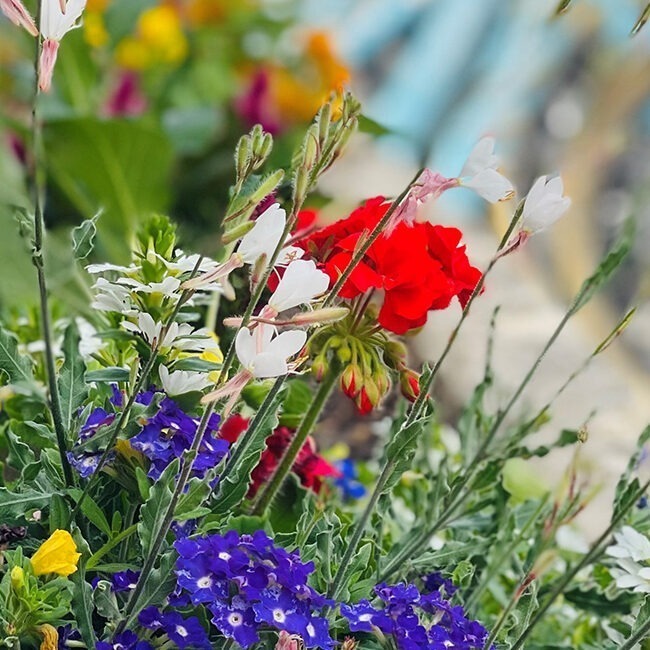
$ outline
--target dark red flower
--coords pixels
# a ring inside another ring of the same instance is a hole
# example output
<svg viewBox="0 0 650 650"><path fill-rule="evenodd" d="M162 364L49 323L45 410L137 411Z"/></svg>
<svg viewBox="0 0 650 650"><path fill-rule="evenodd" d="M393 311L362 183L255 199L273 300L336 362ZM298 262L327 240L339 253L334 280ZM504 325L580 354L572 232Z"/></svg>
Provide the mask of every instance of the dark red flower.
<svg viewBox="0 0 650 650"><path fill-rule="evenodd" d="M313 438L308 438L301 449L291 470L299 477L303 486L317 492L321 490L324 477L339 477L341 473L318 454ZM290 428L282 426L275 429L266 441L266 447L261 456L260 461L251 474L252 483L249 488L248 497L252 498L257 492L259 488L269 480L279 463L295 432ZM239 415L233 415L226 420L220 430L220 436L232 443L246 430L249 421Z"/></svg>
<svg viewBox="0 0 650 650"><path fill-rule="evenodd" d="M372 289L383 290L384 297L378 320L384 328L399 334L424 325L428 311L446 308L455 295L464 306L481 276L480 271L470 265L464 246L460 245L462 234L458 229L424 223L406 224L400 222L389 235L378 237L352 272L338 294L343 298L352 299ZM362 236L370 232L387 211L390 204L380 196L367 201L347 218L319 230L297 243L323 265L333 284L349 263Z"/></svg>

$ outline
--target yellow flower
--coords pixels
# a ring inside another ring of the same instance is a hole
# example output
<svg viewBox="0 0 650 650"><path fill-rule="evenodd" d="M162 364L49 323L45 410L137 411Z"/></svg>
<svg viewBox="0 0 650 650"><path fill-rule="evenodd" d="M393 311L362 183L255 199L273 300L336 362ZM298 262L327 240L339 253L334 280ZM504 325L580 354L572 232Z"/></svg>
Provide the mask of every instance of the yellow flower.
<svg viewBox="0 0 650 650"><path fill-rule="evenodd" d="M59 636L56 628L49 624L43 624L37 628L42 637L42 642L39 650L57 650Z"/></svg>
<svg viewBox="0 0 650 650"><path fill-rule="evenodd" d="M85 16L83 25L84 29L84 37L86 41L91 47L98 48L105 46L109 40L109 35L105 26L103 16L98 12L87 12Z"/></svg>
<svg viewBox="0 0 650 650"><path fill-rule="evenodd" d="M223 354L219 346L219 338L212 331L209 336L216 342L216 347L208 349L201 353L199 358L206 361L217 364L222 364L224 359ZM208 378L215 384L219 379L220 373L219 369L208 373Z"/></svg>
<svg viewBox="0 0 650 650"><path fill-rule="evenodd" d="M144 455L132 447L129 440L123 439L118 439L115 444L115 449L120 456L124 458L128 462L132 462L132 464L143 466Z"/></svg>
<svg viewBox="0 0 650 650"><path fill-rule="evenodd" d="M63 576L67 576L76 571L79 558L81 554L77 552L77 547L69 532L62 530L55 530L53 534L44 542L40 546L31 558L31 562L33 573L37 576L50 573L55 573Z"/></svg>

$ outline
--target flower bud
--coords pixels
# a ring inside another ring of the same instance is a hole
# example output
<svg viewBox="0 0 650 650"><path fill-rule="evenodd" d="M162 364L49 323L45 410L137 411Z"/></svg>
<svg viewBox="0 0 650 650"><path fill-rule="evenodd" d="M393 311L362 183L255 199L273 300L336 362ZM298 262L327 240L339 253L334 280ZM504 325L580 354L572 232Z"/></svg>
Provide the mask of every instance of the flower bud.
<svg viewBox="0 0 650 650"><path fill-rule="evenodd" d="M258 188L251 194L250 199L251 202L256 205L273 192L274 192L283 179L284 177L284 172L282 169L278 169L263 180Z"/></svg>
<svg viewBox="0 0 650 650"><path fill-rule="evenodd" d="M306 133L303 145L303 158L301 163L301 167L307 170L311 170L316 163L319 151L319 130L317 124L313 124Z"/></svg>
<svg viewBox="0 0 650 650"><path fill-rule="evenodd" d="M229 244L240 239L254 228L256 222L252 221L247 221L227 231L223 234L221 239L223 244Z"/></svg>
<svg viewBox="0 0 650 650"><path fill-rule="evenodd" d="M11 571L11 583L12 587L15 591L19 591L24 587L25 581L24 574L24 570L19 566L14 566Z"/></svg>
<svg viewBox="0 0 650 650"><path fill-rule="evenodd" d="M365 415L371 412L373 408L379 404L382 396L376 383L373 378L369 377L364 378L362 387L355 399L355 402L360 413Z"/></svg>
<svg viewBox="0 0 650 650"><path fill-rule="evenodd" d="M384 350L387 364L391 367L397 369L404 365L407 355L407 351L406 347L401 341L389 340L384 344Z"/></svg>
<svg viewBox="0 0 650 650"><path fill-rule="evenodd" d="M329 367L326 356L324 354L320 354L313 359L312 364L311 370L314 375L315 379L320 382L328 371Z"/></svg>
<svg viewBox="0 0 650 650"><path fill-rule="evenodd" d="M416 400L420 394L420 387L419 383L420 375L412 370L407 368L400 373L400 387L402 395L407 399L412 402Z"/></svg>
<svg viewBox="0 0 650 650"><path fill-rule="evenodd" d="M383 368L373 374L373 379L375 380L380 397L380 400L389 391L391 384L390 380L387 374Z"/></svg>
<svg viewBox="0 0 650 650"><path fill-rule="evenodd" d="M349 397L353 399L356 398L363 383L363 376L358 366L351 364L346 367L341 374L340 385L343 392Z"/></svg>
<svg viewBox="0 0 650 650"><path fill-rule="evenodd" d="M348 364L352 356L352 352L349 345L347 341L343 340L341 344L337 349L336 353L339 360L343 365Z"/></svg>
<svg viewBox="0 0 650 650"><path fill-rule="evenodd" d="M238 142L235 151L236 172L238 180L243 180L246 176L248 171L248 167L251 157L251 144L249 135L243 135Z"/></svg>
<svg viewBox="0 0 650 650"><path fill-rule="evenodd" d="M39 650L57 650L59 643L58 629L48 623L38 626L37 630L42 635L42 641Z"/></svg>
<svg viewBox="0 0 650 650"><path fill-rule="evenodd" d="M341 646L341 650L356 650L358 644L357 640L351 637L346 637L344 641Z"/></svg>
<svg viewBox="0 0 650 650"><path fill-rule="evenodd" d="M310 311L300 312L291 318L291 323L298 325L304 325L321 324L335 322L343 319L348 315L350 310L345 307L331 307L329 308L317 309Z"/></svg>

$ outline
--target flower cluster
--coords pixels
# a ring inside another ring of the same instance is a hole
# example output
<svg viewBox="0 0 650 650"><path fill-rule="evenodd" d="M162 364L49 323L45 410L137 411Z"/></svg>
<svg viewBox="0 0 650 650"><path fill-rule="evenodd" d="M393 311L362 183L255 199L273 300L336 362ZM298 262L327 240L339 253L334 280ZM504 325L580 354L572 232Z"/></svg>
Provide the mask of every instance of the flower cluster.
<svg viewBox="0 0 650 650"><path fill-rule="evenodd" d="M348 620L351 632L371 632L377 629L383 633L392 635L399 650L421 650L425 648L432 650L442 650L449 648L468 650L483 648L487 639L488 632L479 622L467 619L461 606L452 606L448 599L456 589L449 582L434 574L425 580L425 588L422 593L416 585L401 583L390 586L383 583L375 586L375 593L383 604L381 608L373 605L367 599L353 605L341 604L341 613Z"/></svg>
<svg viewBox="0 0 650 650"><path fill-rule="evenodd" d="M636 592L650 593L650 540L630 526L623 526L620 532L614 533L616 544L607 547L606 554L615 559L618 568L613 568L609 571L615 579L617 587L621 589L632 589Z"/></svg>
<svg viewBox="0 0 650 650"><path fill-rule="evenodd" d="M138 622L147 629L164 632L174 645L182 650L188 647L192 648L209 650L211 646L207 633L196 616L186 618L174 611L163 613L153 605L144 609L138 616Z"/></svg>
<svg viewBox="0 0 650 650"><path fill-rule="evenodd" d="M251 473L251 483L248 496L253 497L261 486L269 480L280 462L295 433L291 428L284 426L280 426L275 429L266 441L266 446L257 465ZM301 449L291 470L298 476L303 486L317 492L321 491L324 477L340 477L340 472L323 458L316 450L316 442L309 436ZM231 444L245 431L249 421L239 415L233 415L224 424L219 435Z"/></svg>
<svg viewBox="0 0 650 650"><path fill-rule="evenodd" d="M119 453L139 452L150 461L148 475L156 480L175 458L182 458L185 452L190 448L200 421L185 413L173 399L164 396L158 405L155 414L144 422L141 431L120 446L116 447ZM198 454L193 466L194 475L203 477L208 469L215 468L226 454L229 446L227 441L218 437L220 419L218 415L212 414L200 445ZM78 444L89 440L100 428L112 424L117 413L109 413L99 406L91 412L81 429ZM68 453L69 461L82 478L87 478L96 470L102 451L84 451L80 453L74 449ZM156 397L163 394L153 390L142 391L136 398L135 403L150 407ZM112 403L118 407L122 406L122 395L115 389Z"/></svg>
<svg viewBox="0 0 650 650"><path fill-rule="evenodd" d="M384 296L378 319L384 328L399 334L424 325L429 311L446 308L454 297L458 297L461 305L465 304L481 276L480 271L469 263L464 246L459 245L462 235L459 229L426 223L409 224L400 222L388 236L378 237L340 290L340 296L351 300L372 290L383 290ZM382 196L367 201L347 218L319 230L300 242L312 257L322 264L333 284L348 265L363 234L372 230L391 206Z"/></svg>
<svg viewBox="0 0 650 650"><path fill-rule="evenodd" d="M212 614L212 622L224 636L233 639L245 649L260 640L259 630L272 629L300 635L304 639L306 646L326 649L333 647L327 620L316 613L327 601L306 583L314 568L314 563L302 563L297 552L291 553L276 545L263 531L257 531L252 535L240 535L233 530L223 535L214 535L198 538L181 538L174 543L179 556L176 566L179 598L196 605L203 604Z"/></svg>

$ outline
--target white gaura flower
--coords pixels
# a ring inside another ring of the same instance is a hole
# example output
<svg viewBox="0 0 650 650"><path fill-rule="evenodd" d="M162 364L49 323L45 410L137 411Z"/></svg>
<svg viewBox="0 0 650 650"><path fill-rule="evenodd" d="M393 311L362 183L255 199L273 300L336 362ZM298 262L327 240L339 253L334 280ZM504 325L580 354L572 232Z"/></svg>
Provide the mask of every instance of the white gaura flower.
<svg viewBox="0 0 650 650"><path fill-rule="evenodd" d="M247 264L253 266L262 258L267 261L271 258L282 238L286 224L286 212L276 203L267 208L255 221L253 228L242 238L237 249L226 262L199 276L184 283L182 288L203 288L207 283L216 281L227 276L234 270ZM296 246L287 246L281 250L274 266L284 266L301 257L305 252Z"/></svg>
<svg viewBox="0 0 650 650"><path fill-rule="evenodd" d="M252 377L259 378L277 377L286 374L289 370L288 359L301 350L305 343L307 337L306 332L299 330L285 331L276 335L276 328L266 324L261 324L252 332L245 328L240 328L235 341L235 350L242 366Z"/></svg>
<svg viewBox="0 0 650 650"><path fill-rule="evenodd" d="M180 395L191 392L197 391L201 391L209 385L210 381L206 375L202 373L177 370L170 373L166 366L162 365L159 368L159 376L165 393L171 396Z"/></svg>
<svg viewBox="0 0 650 650"><path fill-rule="evenodd" d="M251 379L277 377L288 373L291 368L289 359L300 351L305 344L307 336L305 332L300 330L290 330L277 334L277 329L272 325L260 324L252 332L246 328L240 329L235 340L235 350L242 367L232 378L221 387L205 395L202 399L203 404L227 397L228 399L222 410L222 416L226 417L231 411L243 389Z"/></svg>
<svg viewBox="0 0 650 650"><path fill-rule="evenodd" d="M631 589L636 592L650 593L650 540L630 526L623 526L620 532L614 533L614 537L617 543L606 548L606 554L615 559L618 567L610 569L611 574L615 578L617 587L621 589Z"/></svg>
<svg viewBox="0 0 650 650"><path fill-rule="evenodd" d="M563 182L560 176L553 177L541 176L535 182L526 197L522 214L521 229L526 235L531 235L548 227L560 218L569 208L571 204L571 199L563 195Z"/></svg>
<svg viewBox="0 0 650 650"><path fill-rule="evenodd" d="M498 163L498 157L494 154L495 142L494 137L484 137L473 148L458 178L460 184L473 190L488 202L493 203L510 199L514 196L514 187L508 179L497 171Z"/></svg>
<svg viewBox="0 0 650 650"><path fill-rule="evenodd" d="M329 276L317 268L315 262L311 260L295 260L288 265L276 289L265 308L265 315L274 316L288 309L310 303L327 290L330 280Z"/></svg>
<svg viewBox="0 0 650 650"><path fill-rule="evenodd" d="M97 331L93 325L83 318L77 317L75 320L78 330L80 338L79 345L79 351L82 357L86 360L90 360L94 354L100 351L104 347L104 342L97 335Z"/></svg>
<svg viewBox="0 0 650 650"><path fill-rule="evenodd" d="M150 294L159 293L167 297L171 297L175 295L181 284L178 278L171 276L167 276L160 282L155 282L147 284L143 283L131 278L119 278L115 283L130 287L135 291L139 293Z"/></svg>
<svg viewBox="0 0 650 650"><path fill-rule="evenodd" d="M142 268L134 265L124 266L107 263L101 263L99 264L91 264L86 266L85 269L91 275L107 272L117 272L125 274L138 272Z"/></svg>
<svg viewBox="0 0 650 650"><path fill-rule="evenodd" d="M85 0L41 0L41 7L40 30L43 40L39 69L39 88L44 92L49 91L58 52L59 43L66 33L79 26L79 22L87 1Z"/></svg>
<svg viewBox="0 0 650 650"><path fill-rule="evenodd" d="M31 35L35 37L38 36L38 30L33 19L20 0L0 0L0 9L7 18L17 26L22 27Z"/></svg>

